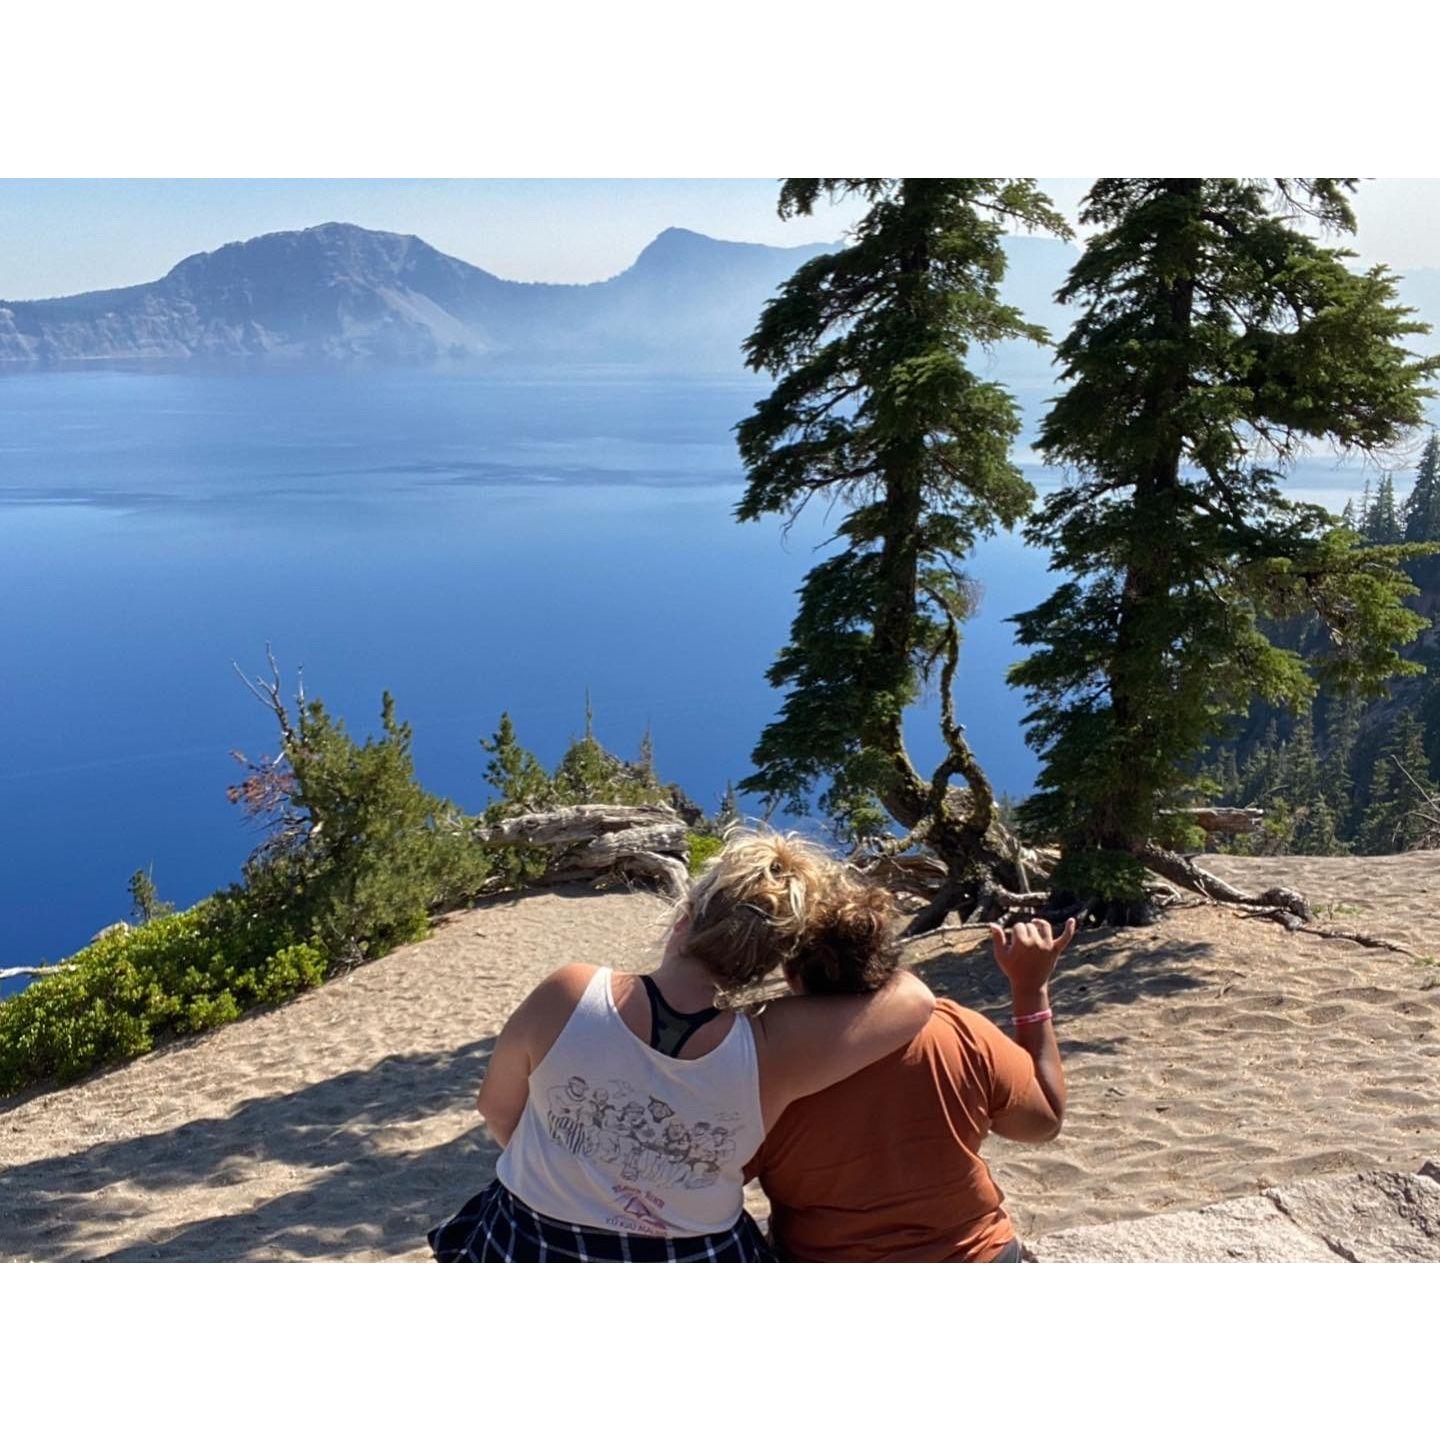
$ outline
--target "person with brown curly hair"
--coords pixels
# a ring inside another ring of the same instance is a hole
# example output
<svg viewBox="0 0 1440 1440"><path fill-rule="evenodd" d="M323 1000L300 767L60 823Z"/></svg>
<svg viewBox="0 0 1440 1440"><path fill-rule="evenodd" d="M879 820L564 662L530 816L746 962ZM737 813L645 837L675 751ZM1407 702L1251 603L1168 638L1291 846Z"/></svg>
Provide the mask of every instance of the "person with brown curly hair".
<svg viewBox="0 0 1440 1440"><path fill-rule="evenodd" d="M780 1259L805 1262L900 1261L1019 1261L1022 1251L1002 1196L979 1152L990 1131L1016 1141L1042 1143L1059 1135L1067 1093L1053 1025L1048 985L1056 962L1076 931L1072 919L1058 937L1039 919L1007 931L991 925L995 960L1010 981L1016 1038L1012 1040L986 1018L945 998L913 1041L838 1083L790 1104L745 1169L747 1179L758 1177L771 1203L771 1240ZM900 962L890 893L857 880L834 887L784 971L793 991L807 996L869 993L887 984Z"/></svg>

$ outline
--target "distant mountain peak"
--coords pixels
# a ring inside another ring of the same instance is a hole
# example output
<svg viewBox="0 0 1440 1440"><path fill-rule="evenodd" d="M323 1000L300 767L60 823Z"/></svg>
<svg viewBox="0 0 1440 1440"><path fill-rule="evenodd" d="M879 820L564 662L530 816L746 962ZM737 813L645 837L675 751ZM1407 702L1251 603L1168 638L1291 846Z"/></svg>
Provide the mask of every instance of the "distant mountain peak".
<svg viewBox="0 0 1440 1440"><path fill-rule="evenodd" d="M739 373L742 343L766 302L803 262L836 246L817 244L791 246L718 239L678 225L661 230L628 268L606 280L572 286L509 281L436 249L419 237L332 220L306 228L271 232L188 256L161 278L145 284L54 299L0 303L0 366L54 367L82 365L406 365L617 366L672 374ZM1046 268L1047 290L1060 281Z"/></svg>
<svg viewBox="0 0 1440 1440"><path fill-rule="evenodd" d="M755 242L724 240L686 228L671 226L662 231L639 253L630 270L642 272L664 269L679 269L714 258L741 259L745 257L784 256L796 264L828 246L771 246Z"/></svg>

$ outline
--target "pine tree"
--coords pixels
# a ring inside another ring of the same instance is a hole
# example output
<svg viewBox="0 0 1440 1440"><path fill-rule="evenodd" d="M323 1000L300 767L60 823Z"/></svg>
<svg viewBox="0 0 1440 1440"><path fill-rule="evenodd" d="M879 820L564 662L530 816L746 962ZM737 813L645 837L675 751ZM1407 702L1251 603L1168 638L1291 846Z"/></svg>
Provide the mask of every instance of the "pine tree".
<svg viewBox="0 0 1440 1440"><path fill-rule="evenodd" d="M1368 513L1364 537L1372 544L1389 546L1397 544L1404 539L1403 527L1395 498L1393 476L1387 472L1379 482L1374 503Z"/></svg>
<svg viewBox="0 0 1440 1440"><path fill-rule="evenodd" d="M1335 813L1322 792L1315 800L1307 812L1302 826L1297 834L1296 853L1324 856L1340 856L1350 853L1349 847L1340 835Z"/></svg>
<svg viewBox="0 0 1440 1440"><path fill-rule="evenodd" d="M727 781L726 789L715 818L715 828L721 832L731 825L737 823L741 818L738 796L733 782Z"/></svg>
<svg viewBox="0 0 1440 1440"><path fill-rule="evenodd" d="M1414 485L1404 505L1404 539L1410 542L1440 541L1440 437L1433 429L1425 444Z"/></svg>
<svg viewBox="0 0 1440 1440"><path fill-rule="evenodd" d="M1286 791L1291 803L1298 808L1309 808L1323 795L1319 759L1315 744L1313 710L1308 705L1298 714L1287 749Z"/></svg>
<svg viewBox="0 0 1440 1440"><path fill-rule="evenodd" d="M1326 800L1342 839L1354 838L1353 821L1355 790L1354 770L1355 748L1359 735L1363 701L1353 693L1339 697L1330 706L1327 720L1324 771Z"/></svg>
<svg viewBox="0 0 1440 1440"><path fill-rule="evenodd" d="M1434 785L1419 723L1411 712L1401 711L1376 761L1367 804L1357 839L1358 848L1369 854L1395 853L1420 845L1427 831L1426 819L1417 812L1422 800L1419 787L1428 793Z"/></svg>
<svg viewBox="0 0 1440 1440"><path fill-rule="evenodd" d="M175 911L173 903L161 899L153 879L153 865L147 869L137 869L129 879L128 888L132 904L131 917L138 926Z"/></svg>
<svg viewBox="0 0 1440 1440"><path fill-rule="evenodd" d="M1344 182L1201 179L1100 180L1088 194L1081 218L1096 229L1059 297L1084 309L1058 351L1068 385L1047 416L1039 441L1047 461L1073 471L1029 523L1029 538L1054 549L1053 567L1072 574L1047 601L1018 617L1019 639L1034 650L1011 673L1031 698L1029 737L1044 757L1038 791L1025 808L1030 825L1062 842L1057 892L1112 899L1116 918L1141 917L1145 867L1196 885L1196 870L1166 848L1174 838L1159 812L1182 793L1197 754L1226 721L1258 699L1294 708L1311 700L1318 678L1376 693L1387 676L1408 670L1398 653L1423 623L1402 602L1413 589L1399 565L1405 552L1358 545L1322 508L1290 500L1279 489L1284 466L1313 438L1368 453L1390 447L1420 420L1424 381L1440 363L1412 357L1404 342L1424 331L1395 300L1395 279L1380 267L1359 274L1300 228L1300 211L1333 230L1354 229ZM1334 643L1312 661L1268 638L1264 622L1317 615Z"/></svg>
<svg viewBox="0 0 1440 1440"><path fill-rule="evenodd" d="M745 348L748 365L778 377L774 390L737 429L749 485L736 513L743 521L778 512L792 517L816 496L845 507L837 532L843 547L806 576L788 642L767 675L786 694L779 717L766 728L752 756L756 769L740 788L803 810L822 781L821 807L852 833L873 832L891 820L943 856L957 885L973 886L979 868L1009 863L997 838L992 790L952 711L959 631L972 595L961 568L977 537L1017 523L1028 511L1034 492L1009 454L1021 420L1009 391L970 367L971 350L1017 337L1041 341L1045 334L1000 298L1004 231L1016 225L1064 236L1068 228L1029 180L926 179L922 180L791 180L781 189L781 216L809 214L822 197L861 196L869 205L846 247L803 265L766 307ZM932 778L918 773L901 737L903 715L938 669L946 759Z"/></svg>
<svg viewBox="0 0 1440 1440"><path fill-rule="evenodd" d="M1356 531L1357 525L1355 506L1353 500L1347 499L1340 515L1340 524L1351 531Z"/></svg>
<svg viewBox="0 0 1440 1440"><path fill-rule="evenodd" d="M495 736L488 740L481 739L480 744L491 756L484 773L486 781L496 793L497 799L486 812L488 820L499 820L544 809L555 803L554 784L544 767L532 752L519 744L514 725L509 712L503 712Z"/></svg>

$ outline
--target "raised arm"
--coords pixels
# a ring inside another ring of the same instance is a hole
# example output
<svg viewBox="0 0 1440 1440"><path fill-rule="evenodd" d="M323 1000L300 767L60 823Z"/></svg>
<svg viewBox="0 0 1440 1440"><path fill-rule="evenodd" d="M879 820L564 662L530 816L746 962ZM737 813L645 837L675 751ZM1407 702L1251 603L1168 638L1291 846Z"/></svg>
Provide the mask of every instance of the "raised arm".
<svg viewBox="0 0 1440 1440"><path fill-rule="evenodd" d="M996 962L1011 983L1016 1042L1031 1055L1035 1069L1034 1080L1006 1109L992 1116L992 1129L1005 1138L1026 1143L1042 1143L1058 1136L1063 1123L1067 1092L1051 1011L1049 981L1057 961L1075 934L1076 922L1072 917L1059 937L1054 936L1046 920L1017 925L1008 936L998 924L989 926Z"/></svg>
<svg viewBox="0 0 1440 1440"><path fill-rule="evenodd" d="M909 1043L929 1021L936 1000L927 986L914 975L900 970L880 990L864 995L827 995L786 997L772 1003L753 1021L759 1058L762 1111L767 1129L794 1100L833 1085Z"/></svg>

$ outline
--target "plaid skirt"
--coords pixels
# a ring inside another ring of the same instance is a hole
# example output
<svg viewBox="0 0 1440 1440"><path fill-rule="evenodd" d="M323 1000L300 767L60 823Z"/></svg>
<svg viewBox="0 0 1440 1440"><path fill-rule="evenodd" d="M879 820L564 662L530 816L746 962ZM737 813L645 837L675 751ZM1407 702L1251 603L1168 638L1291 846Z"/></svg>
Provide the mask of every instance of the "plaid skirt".
<svg viewBox="0 0 1440 1440"><path fill-rule="evenodd" d="M729 1230L711 1235L669 1238L630 1235L590 1229L545 1217L524 1204L497 1180L467 1202L455 1216L429 1232L427 1239L438 1262L505 1263L573 1262L686 1263L773 1262L775 1258L751 1217L744 1212Z"/></svg>

